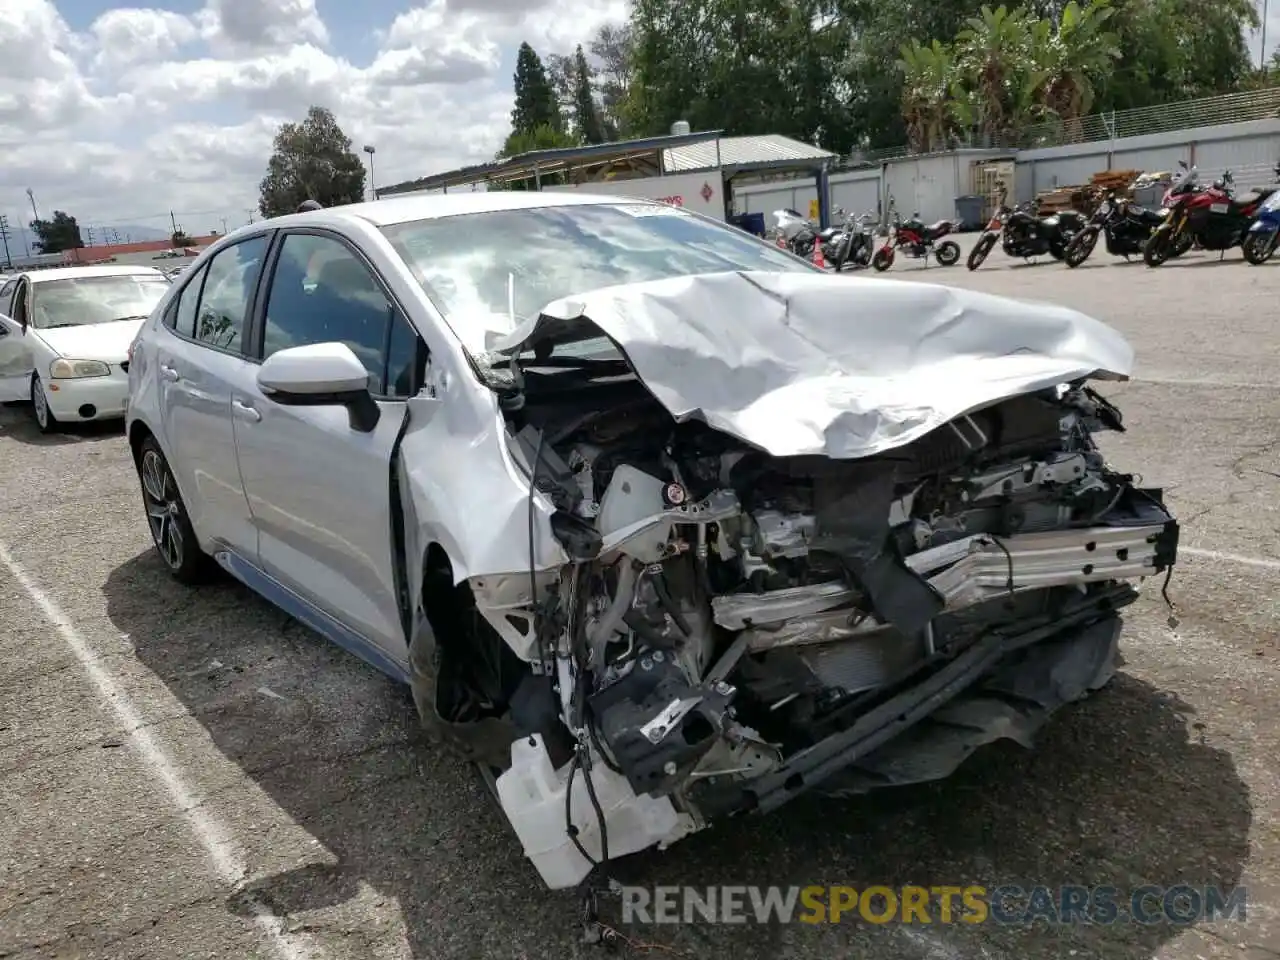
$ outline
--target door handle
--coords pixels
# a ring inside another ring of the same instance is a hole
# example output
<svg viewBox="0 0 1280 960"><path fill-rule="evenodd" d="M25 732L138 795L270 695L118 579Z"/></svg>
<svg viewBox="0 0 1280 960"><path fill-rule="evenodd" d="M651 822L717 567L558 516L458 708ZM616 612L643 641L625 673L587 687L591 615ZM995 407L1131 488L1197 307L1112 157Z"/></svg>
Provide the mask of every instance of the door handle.
<svg viewBox="0 0 1280 960"><path fill-rule="evenodd" d="M161 378L169 382L178 382L182 377L175 368L163 364L159 367Z"/></svg>
<svg viewBox="0 0 1280 960"><path fill-rule="evenodd" d="M252 422L259 422L261 419L261 415L257 410L237 399L232 399L232 405L233 413L240 418Z"/></svg>

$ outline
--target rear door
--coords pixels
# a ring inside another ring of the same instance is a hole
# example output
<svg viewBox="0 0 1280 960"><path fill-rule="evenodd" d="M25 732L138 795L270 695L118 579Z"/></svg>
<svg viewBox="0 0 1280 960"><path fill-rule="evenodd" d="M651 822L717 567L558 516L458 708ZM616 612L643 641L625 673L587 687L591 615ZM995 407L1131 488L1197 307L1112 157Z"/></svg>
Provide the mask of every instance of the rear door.
<svg viewBox="0 0 1280 960"><path fill-rule="evenodd" d="M187 282L164 316L165 334L158 336L156 354L165 449L196 531L254 562L257 554L257 533L251 521L238 468L232 413L232 394L256 375L256 365L245 357L245 324L255 299L270 237L262 233L222 249Z"/></svg>
<svg viewBox="0 0 1280 960"><path fill-rule="evenodd" d="M367 366L370 390L382 411L371 433L353 429L347 410L340 406L286 406L273 403L254 383L245 382L231 397L237 418L236 443L247 497L258 533L260 564L268 574L399 663L403 663L408 649L401 620L392 533L391 460L406 413L406 402L420 383L423 354L418 336L394 302L386 284L358 250L338 234L314 231L284 231L278 244L255 331L255 353L263 358L288 347L328 342L345 342Z"/></svg>

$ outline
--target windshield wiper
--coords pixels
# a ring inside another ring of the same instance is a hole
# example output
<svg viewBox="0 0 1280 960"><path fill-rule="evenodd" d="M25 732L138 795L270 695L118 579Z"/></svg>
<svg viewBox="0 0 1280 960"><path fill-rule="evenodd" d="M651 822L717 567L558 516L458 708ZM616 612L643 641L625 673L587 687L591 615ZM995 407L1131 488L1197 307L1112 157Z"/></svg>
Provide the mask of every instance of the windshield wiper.
<svg viewBox="0 0 1280 960"><path fill-rule="evenodd" d="M130 315L128 316L117 317L105 322L120 322L136 320L146 320L149 315Z"/></svg>

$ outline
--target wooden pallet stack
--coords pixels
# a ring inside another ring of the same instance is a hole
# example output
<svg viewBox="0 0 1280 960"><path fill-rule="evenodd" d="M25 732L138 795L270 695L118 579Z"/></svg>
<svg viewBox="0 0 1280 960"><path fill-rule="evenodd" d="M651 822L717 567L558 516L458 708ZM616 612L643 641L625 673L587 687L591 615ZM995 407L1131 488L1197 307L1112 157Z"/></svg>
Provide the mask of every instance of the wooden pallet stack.
<svg viewBox="0 0 1280 960"><path fill-rule="evenodd" d="M1088 184L1067 186L1038 194L1036 200L1040 215L1044 216L1069 210L1073 210L1090 216L1101 200L1113 189L1119 196L1129 196L1133 184L1142 173L1137 170L1110 170L1095 173Z"/></svg>
<svg viewBox="0 0 1280 960"><path fill-rule="evenodd" d="M1090 185L1104 194L1113 190L1119 195L1128 196L1133 184L1143 172L1139 170L1110 170L1093 174Z"/></svg>
<svg viewBox="0 0 1280 960"><path fill-rule="evenodd" d="M1038 194L1036 200L1040 215L1045 216L1067 210L1079 210L1089 202L1088 198L1089 188L1081 186L1068 186Z"/></svg>

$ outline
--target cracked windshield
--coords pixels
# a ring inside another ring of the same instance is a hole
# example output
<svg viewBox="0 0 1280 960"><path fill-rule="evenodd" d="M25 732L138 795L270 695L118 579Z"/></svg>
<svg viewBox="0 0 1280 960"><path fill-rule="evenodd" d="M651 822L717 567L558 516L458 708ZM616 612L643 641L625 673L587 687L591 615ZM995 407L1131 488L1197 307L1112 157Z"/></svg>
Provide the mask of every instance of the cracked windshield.
<svg viewBox="0 0 1280 960"><path fill-rule="evenodd" d="M601 205L570 205L459 215L396 225L383 229L464 345L473 353L484 352L515 326L534 318L552 301L609 286L721 271L808 271L804 264L742 234L669 206L618 203Z"/></svg>

